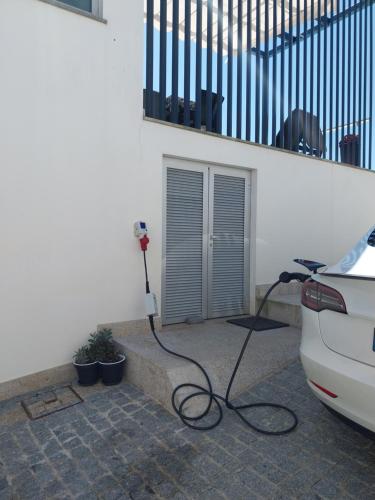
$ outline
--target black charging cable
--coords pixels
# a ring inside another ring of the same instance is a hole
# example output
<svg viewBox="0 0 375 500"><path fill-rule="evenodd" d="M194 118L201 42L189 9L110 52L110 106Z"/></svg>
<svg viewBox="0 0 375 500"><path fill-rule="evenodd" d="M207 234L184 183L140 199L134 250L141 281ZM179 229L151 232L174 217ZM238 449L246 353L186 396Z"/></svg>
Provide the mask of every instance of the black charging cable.
<svg viewBox="0 0 375 500"><path fill-rule="evenodd" d="M163 350L172 355L190 362L198 368L206 380L207 387L192 383L186 383L180 384L173 390L171 400L173 408L176 413L184 424L189 427L196 430L209 430L214 428L219 425L223 417L223 411L221 402L223 402L227 408L234 411L247 426L260 433L268 435L283 435L292 432L296 427L298 423L298 418L294 411L284 405L264 402L241 405L234 405L230 400L230 395L231 389L256 323L270 294L281 283L287 283L293 280L304 281L310 277L301 273L290 273L284 272L280 276L278 280L271 286L265 295L257 312L254 318L252 327L249 331L243 344L230 379L226 392L225 397L215 393L209 376L204 367L194 359L171 350L162 343L155 329L154 320L152 315L148 316L152 333L156 341ZM249 418L245 417L241 412L253 408L260 408L267 407L285 411L289 414L292 420L291 424L283 429L274 431L265 429L258 426L251 422ZM207 405L203 411L197 415L193 416L189 416L184 413L185 404L192 399L201 396L207 396L208 400ZM218 415L214 422L205 425L198 422L208 415L213 405L218 409ZM178 394L183 389L191 389L194 391L185 397L178 404L177 400ZM144 262L146 281L146 293L150 292L147 267L146 253L144 250Z"/></svg>

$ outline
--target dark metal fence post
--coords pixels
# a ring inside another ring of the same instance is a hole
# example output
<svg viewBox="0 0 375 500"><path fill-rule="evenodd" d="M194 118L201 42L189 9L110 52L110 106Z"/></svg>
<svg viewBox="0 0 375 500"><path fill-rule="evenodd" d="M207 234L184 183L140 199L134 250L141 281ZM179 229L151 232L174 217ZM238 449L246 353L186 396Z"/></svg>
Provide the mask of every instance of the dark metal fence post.
<svg viewBox="0 0 375 500"><path fill-rule="evenodd" d="M179 70L179 0L173 0L172 43L172 95L171 118L172 123L178 123L179 112L178 99Z"/></svg>
<svg viewBox="0 0 375 500"><path fill-rule="evenodd" d="M251 68L252 60L252 0L247 0L247 35L246 58L246 140L250 142L251 136L251 122L252 102L251 89L252 67Z"/></svg>
<svg viewBox="0 0 375 500"><path fill-rule="evenodd" d="M346 113L346 90L347 86L346 63L347 54L345 49L346 45L346 19L345 10L346 12L345 0L342 0L342 26L342 45L341 49L342 53L342 61L341 96L342 105L341 110L341 124L342 136L346 135L345 134L345 127L346 121L345 117ZM340 21L338 19L338 24Z"/></svg>
<svg viewBox="0 0 375 500"><path fill-rule="evenodd" d="M356 134L356 118L357 120L356 114L357 92L357 78L358 74L357 59L357 36L358 32L357 19L357 14L358 10L356 9L353 14L354 18L354 32L353 55L353 120L352 135Z"/></svg>
<svg viewBox="0 0 375 500"><path fill-rule="evenodd" d="M314 80L316 68L315 69L314 52L314 23L315 25L314 2L316 0L311 0L311 5L310 10L311 14L310 27L311 31L310 40L310 89L309 87L310 95L310 128L312 131L313 127L314 103ZM313 153L313 148L311 144L309 153L312 157Z"/></svg>
<svg viewBox="0 0 375 500"><path fill-rule="evenodd" d="M232 104L233 82L233 0L228 0L228 58L227 91L227 135L232 137Z"/></svg>
<svg viewBox="0 0 375 500"><path fill-rule="evenodd" d="M373 85L374 79L373 69L374 57L374 43L373 32L374 28L373 24L374 10L374 4L372 3L369 7L369 42L370 46L369 63L369 77L370 85ZM373 94L371 86L369 92L369 168L372 169L372 154L373 132Z"/></svg>
<svg viewBox="0 0 375 500"><path fill-rule="evenodd" d="M153 0L147 0L147 12L146 16L147 20L146 35L146 97L145 110L146 116L153 117L153 71L154 65L153 65L154 29L154 4Z"/></svg>
<svg viewBox="0 0 375 500"><path fill-rule="evenodd" d="M316 114L318 123L320 129L321 125L321 112L320 114L321 108L321 59L321 35L322 25L321 16L322 18L321 9L321 0L318 0L317 9L318 26L317 41L317 53L316 57L317 73L316 97L317 101L316 108L317 109ZM320 144L318 150L318 156L321 153L320 148ZM325 131L323 131L323 142L325 135Z"/></svg>
<svg viewBox="0 0 375 500"><path fill-rule="evenodd" d="M301 36L300 17L300 0L297 0L297 6L296 29L296 79L295 77L296 85L296 108L299 112L300 104L300 77L299 79L300 71L300 40ZM297 136L299 141L300 133L300 121L298 118L297 123ZM297 148L297 151L299 151L299 142Z"/></svg>
<svg viewBox="0 0 375 500"><path fill-rule="evenodd" d="M161 0L160 5L160 48L159 57L160 61L159 80L159 115L161 120L166 120L166 111L165 107L166 101L166 37L167 15L167 0Z"/></svg>
<svg viewBox="0 0 375 500"><path fill-rule="evenodd" d="M217 37L218 41L217 50L218 51L217 58L217 98L218 100L217 105L216 126L216 130L219 135L222 131L222 104L223 82L223 0L218 0L218 28Z"/></svg>
<svg viewBox="0 0 375 500"><path fill-rule="evenodd" d="M288 150L292 150L292 129L293 131L292 122L292 100L293 78L293 0L289 0L288 33L288 116L287 139L287 143L286 145Z"/></svg>
<svg viewBox="0 0 375 500"><path fill-rule="evenodd" d="M269 115L269 0L264 0L265 4L265 14L264 26L265 32L264 51L265 53L263 59L263 70L262 77L263 81L262 90L262 144L268 144Z"/></svg>
<svg viewBox="0 0 375 500"><path fill-rule="evenodd" d="M190 51L191 49L191 0L185 0L185 13L184 54L184 126L190 126L190 79L191 57Z"/></svg>
<svg viewBox="0 0 375 500"><path fill-rule="evenodd" d="M367 115L367 86L368 82L367 80L368 52L367 47L368 49L367 15L367 11L372 8L366 7L366 11L364 17L364 57L363 94L363 110L362 114L363 120L363 127L362 142L363 146L362 161L362 167L366 168L366 156L367 134L366 136L367 129L366 125ZM372 92L372 88L370 91ZM371 81L370 86L372 82Z"/></svg>
<svg viewBox="0 0 375 500"><path fill-rule="evenodd" d="M277 97L276 93L277 85L277 56L278 58L277 49L277 0L273 0L273 38L272 61L272 145L275 146L276 144L276 109Z"/></svg>
<svg viewBox="0 0 375 500"><path fill-rule="evenodd" d="M281 57L280 80L280 133L280 145L283 149L285 147L284 126L284 119L285 121L284 112L284 104L285 97L284 93L285 89L285 47L286 43L285 30L285 0L281 0L280 4L281 12Z"/></svg>
<svg viewBox="0 0 375 500"><path fill-rule="evenodd" d="M212 4L213 0L208 0L207 3L207 76L206 81L207 81L206 104L206 131L212 131L212 101L213 103L212 94L212 37L213 33L212 29L213 15L213 6Z"/></svg>
<svg viewBox="0 0 375 500"><path fill-rule="evenodd" d="M339 71L340 67L339 59L340 53L340 24L338 20L340 12L340 2L341 1L337 0L337 14L338 18L336 24L336 107L335 111L336 119L336 132L335 155L335 160L339 162L339 134L340 116L339 112L340 110L339 106L340 88L340 77L339 79L340 73Z"/></svg>
<svg viewBox="0 0 375 500"><path fill-rule="evenodd" d="M303 132L304 130L303 137L303 152L305 155L307 151L306 136L305 132L307 128L307 89L308 85L307 80L307 19L308 13L307 0L304 0L304 33L303 44L304 42L303 49Z"/></svg>
<svg viewBox="0 0 375 500"><path fill-rule="evenodd" d="M195 116L195 122L194 124L195 128L200 129L201 127L201 90L202 82L201 84L202 76L202 0L197 0L196 27L196 68L195 91L195 99L196 103Z"/></svg>
<svg viewBox="0 0 375 500"><path fill-rule="evenodd" d="M242 133L242 66L243 62L242 57L242 25L243 21L242 10L242 0L238 2L238 8L237 31L237 93L236 130L236 137L241 139Z"/></svg>
<svg viewBox="0 0 375 500"><path fill-rule="evenodd" d="M260 53L260 39L261 17L261 4L260 0L256 0L256 64L255 87L255 142L259 144L260 140L260 102L261 97L260 94L260 68L261 64Z"/></svg>
<svg viewBox="0 0 375 500"><path fill-rule="evenodd" d="M349 10L348 19L348 41L347 60L348 64L347 73L347 133L350 134L351 128L351 97L352 99L351 92L352 68L351 64L352 48L352 5L351 0L348 0L348 12Z"/></svg>
<svg viewBox="0 0 375 500"><path fill-rule="evenodd" d="M361 4L359 8L359 55L358 53L359 61L359 73L358 90L359 88L358 97L359 97L358 102L358 115L359 119L358 128L360 143L363 142L363 125L362 104L362 95L363 87L362 89L363 71L363 55L364 49L363 44L364 46L363 39L363 5ZM360 158L359 162L360 166L363 166L361 155L361 147L360 150Z"/></svg>
<svg viewBox="0 0 375 500"><path fill-rule="evenodd" d="M327 46L328 48L327 39L328 35L327 31L328 25L328 1L324 0L324 8L323 6L324 14L324 34L323 51L324 55L323 60L323 144L323 158L326 158L327 153L326 150L326 145L327 115L327 81L328 77L327 62Z"/></svg>

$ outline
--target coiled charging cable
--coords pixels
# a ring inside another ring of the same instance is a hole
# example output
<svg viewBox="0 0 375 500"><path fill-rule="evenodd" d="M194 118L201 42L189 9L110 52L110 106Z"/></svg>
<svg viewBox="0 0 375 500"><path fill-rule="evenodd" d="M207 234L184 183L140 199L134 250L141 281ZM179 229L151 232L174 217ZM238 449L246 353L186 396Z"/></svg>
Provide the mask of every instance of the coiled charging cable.
<svg viewBox="0 0 375 500"><path fill-rule="evenodd" d="M175 352L164 345L160 339L155 329L154 320L152 315L148 316L149 321L152 333L156 341L163 350L167 353L185 360L193 364L200 370L206 381L207 387L192 383L186 383L180 384L173 390L171 400L174 410L183 423L190 428L203 431L213 429L219 425L223 417L222 401L228 409L234 411L245 424L252 429L260 433L268 435L284 435L293 431L296 427L298 423L298 418L294 411L284 405L264 402L241 405L234 405L230 400L230 395L231 389L256 323L270 294L282 282L289 282L294 279L300 281L304 281L310 276L299 273L290 273L284 272L280 276L278 280L271 286L264 297L258 310L254 318L253 325L249 331L245 339L238 357L228 385L225 396L214 393L210 378L206 370L199 362L188 356ZM270 430L262 428L252 422L249 418L244 416L242 412L251 408L261 408L266 407L284 411L291 417L292 423L288 426L279 430ZM193 416L189 416L184 412L185 406L192 399L201 396L207 396L208 400L207 405L203 411L197 415ZM218 414L213 423L205 424L199 424L202 419L208 415L213 405L217 408ZM147 267L146 254L144 250L144 263L146 282L146 293L150 292ZM183 390L190 389L194 391L178 402L178 393Z"/></svg>

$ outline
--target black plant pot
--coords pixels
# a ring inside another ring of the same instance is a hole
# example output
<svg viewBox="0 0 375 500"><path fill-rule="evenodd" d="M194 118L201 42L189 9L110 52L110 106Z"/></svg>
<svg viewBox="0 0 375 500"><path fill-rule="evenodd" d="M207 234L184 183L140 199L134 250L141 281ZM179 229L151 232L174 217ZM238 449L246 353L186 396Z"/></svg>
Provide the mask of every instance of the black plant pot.
<svg viewBox="0 0 375 500"><path fill-rule="evenodd" d="M98 382L99 376L99 362L94 362L89 364L81 364L73 363L76 369L78 376L78 383L83 386L89 386L93 385Z"/></svg>
<svg viewBox="0 0 375 500"><path fill-rule="evenodd" d="M106 363L100 362L100 370L102 381L104 385L115 385L121 383L124 373L125 360L125 356L122 355L120 360L116 362L112 363Z"/></svg>
<svg viewBox="0 0 375 500"><path fill-rule="evenodd" d="M339 143L341 155L341 159L343 163L349 164L357 166L360 166L360 143L358 137L357 140L346 143L342 141Z"/></svg>

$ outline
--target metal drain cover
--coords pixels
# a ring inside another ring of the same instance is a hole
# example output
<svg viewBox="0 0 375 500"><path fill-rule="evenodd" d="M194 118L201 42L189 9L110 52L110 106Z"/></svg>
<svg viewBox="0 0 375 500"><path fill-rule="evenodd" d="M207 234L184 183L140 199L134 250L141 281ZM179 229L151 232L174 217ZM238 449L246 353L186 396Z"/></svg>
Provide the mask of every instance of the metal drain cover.
<svg viewBox="0 0 375 500"><path fill-rule="evenodd" d="M70 386L64 386L56 389L37 393L26 399L21 401L21 404L30 419L35 420L83 402L83 400L77 392Z"/></svg>

